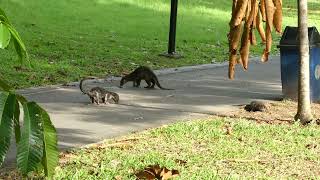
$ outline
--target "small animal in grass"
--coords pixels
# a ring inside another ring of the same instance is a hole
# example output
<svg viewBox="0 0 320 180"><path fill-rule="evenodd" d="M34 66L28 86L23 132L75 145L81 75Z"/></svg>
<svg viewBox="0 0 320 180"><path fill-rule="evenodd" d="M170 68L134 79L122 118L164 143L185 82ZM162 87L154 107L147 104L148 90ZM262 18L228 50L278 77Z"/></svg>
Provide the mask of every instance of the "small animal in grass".
<svg viewBox="0 0 320 180"><path fill-rule="evenodd" d="M267 110L267 106L266 103L259 101L252 101L252 102L244 107L245 110L249 112L257 112L255 111L265 112Z"/></svg>
<svg viewBox="0 0 320 180"><path fill-rule="evenodd" d="M91 100L92 104L95 104L100 105L100 99L102 103L108 104L110 99L114 102L112 103L118 104L119 102L119 96L117 93L109 91L103 88L99 87L94 87L87 91L85 91L83 87L83 83L85 80L92 79L96 79L94 78L85 78L80 81L80 89L83 93L84 94L88 95Z"/></svg>
<svg viewBox="0 0 320 180"><path fill-rule="evenodd" d="M122 88L124 84L125 84L130 81L133 81L133 86L135 87L139 87L141 82L141 80L146 80L144 81L148 84L147 85L145 88L151 89L155 87L156 84L160 89L167 90L173 90L175 89L171 89L165 88L161 86L157 77L152 70L148 67L144 66L140 66L132 72L130 74L123 76L120 82L120 88Z"/></svg>

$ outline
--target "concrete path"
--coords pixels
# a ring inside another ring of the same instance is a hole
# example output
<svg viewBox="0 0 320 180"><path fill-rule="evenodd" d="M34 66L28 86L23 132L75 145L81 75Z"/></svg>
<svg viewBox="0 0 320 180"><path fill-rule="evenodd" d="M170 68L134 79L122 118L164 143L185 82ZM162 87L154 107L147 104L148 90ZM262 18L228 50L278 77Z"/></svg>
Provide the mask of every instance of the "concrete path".
<svg viewBox="0 0 320 180"><path fill-rule="evenodd" d="M158 126L180 120L186 120L205 117L211 114L221 113L237 109L239 104L245 104L255 99L272 100L281 97L280 70L279 58L275 57L267 63L263 64L257 61L250 62L249 71L245 72L238 66L236 74L236 80L229 80L227 77L227 68L226 63L219 65L209 65L156 71L163 87L173 88L176 90L149 90L142 88L133 88L131 83L126 84L124 88L120 89L118 80L112 81L95 81L87 83L88 87L97 85L107 88L120 94L120 105L106 105L100 106L88 105L89 101L88 97L80 93L78 86L56 86L41 88L36 88L19 91L26 96L29 100L33 100L41 104L50 114L52 120L58 132L59 143L59 147L63 149L80 146L86 144L93 143L104 139L122 135L135 131L139 131L144 129ZM15 148L12 146L7 161L7 165L12 163L15 159Z"/></svg>

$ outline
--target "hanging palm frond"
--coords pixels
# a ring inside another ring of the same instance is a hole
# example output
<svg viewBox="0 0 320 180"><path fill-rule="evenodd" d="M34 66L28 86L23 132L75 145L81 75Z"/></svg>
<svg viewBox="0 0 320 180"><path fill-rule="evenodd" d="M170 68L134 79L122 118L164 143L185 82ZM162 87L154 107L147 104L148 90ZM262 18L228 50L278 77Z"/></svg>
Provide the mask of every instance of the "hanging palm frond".
<svg viewBox="0 0 320 180"><path fill-rule="evenodd" d="M261 59L264 62L268 61L269 55L271 51L272 43L272 31L274 27L277 33L281 33L282 29L282 0L233 0L232 12L232 16L229 24L230 26L230 31L228 35L229 45L229 78L233 79L235 74L234 69L237 64L241 64L246 71L248 69L248 65L250 46L256 44L255 30L256 28L260 36L262 42L265 46ZM265 30L263 27L263 23L265 23ZM238 51L238 47L240 43L240 48Z"/></svg>

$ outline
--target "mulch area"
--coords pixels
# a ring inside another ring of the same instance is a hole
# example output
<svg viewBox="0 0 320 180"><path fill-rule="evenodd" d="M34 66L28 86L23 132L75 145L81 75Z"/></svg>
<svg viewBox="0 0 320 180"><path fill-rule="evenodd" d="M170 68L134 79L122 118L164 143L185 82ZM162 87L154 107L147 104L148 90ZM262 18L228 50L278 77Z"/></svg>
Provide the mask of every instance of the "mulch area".
<svg viewBox="0 0 320 180"><path fill-rule="evenodd" d="M297 102L293 101L285 100L281 101L279 101L270 103L266 103L267 108L265 112L249 112L244 109L245 105L239 107L239 111L231 112L226 114L220 115L222 116L236 118L242 118L259 122L263 122L271 124L284 124L282 123L290 124L295 122L294 119L295 114L296 116L297 110ZM312 112L314 116L314 120L316 120L320 118L320 104L313 103L312 106Z"/></svg>

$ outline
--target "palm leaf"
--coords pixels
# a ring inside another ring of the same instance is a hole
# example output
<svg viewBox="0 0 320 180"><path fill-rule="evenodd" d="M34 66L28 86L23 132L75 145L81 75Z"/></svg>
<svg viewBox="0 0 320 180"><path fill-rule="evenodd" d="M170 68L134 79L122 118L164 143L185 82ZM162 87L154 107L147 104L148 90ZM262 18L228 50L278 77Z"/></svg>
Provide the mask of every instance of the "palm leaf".
<svg viewBox="0 0 320 180"><path fill-rule="evenodd" d="M25 46L19 34L10 23L6 22L3 22L4 26L5 24L6 26L10 32L12 36L14 42L14 46L18 55L19 55L20 60L22 61L23 58L26 58L28 65L29 66L30 66L30 62L29 60L27 51Z"/></svg>
<svg viewBox="0 0 320 180"><path fill-rule="evenodd" d="M4 24L0 22L0 48L3 49L7 47L9 45L11 36L10 32L5 24Z"/></svg>
<svg viewBox="0 0 320 180"><path fill-rule="evenodd" d="M0 16L3 16L6 22L8 22L10 25L10 23L4 11L0 8Z"/></svg>
<svg viewBox="0 0 320 180"><path fill-rule="evenodd" d="M13 117L15 106L16 99L14 94L9 93L5 92L1 92L0 95L0 145L1 143L0 150L0 167L3 162L6 154L9 148L12 133L13 125Z"/></svg>
<svg viewBox="0 0 320 180"><path fill-rule="evenodd" d="M51 177L54 173L55 167L57 166L58 162L58 156L57 141L56 130L51 121L49 116L47 112L40 107L41 111L41 118L43 126L44 149L42 163L45 173L46 176Z"/></svg>
<svg viewBox="0 0 320 180"><path fill-rule="evenodd" d="M17 163L18 167L22 173L24 175L36 169L39 162L40 164L43 154L43 139L42 128L41 115L41 111L36 103L32 102L29 102L23 105L24 115L24 123L22 129L22 135L17 147L18 152L17 153Z"/></svg>
<svg viewBox="0 0 320 180"><path fill-rule="evenodd" d="M16 143L18 144L21 138L20 122L19 119L20 121L20 107L19 102L17 99L15 103L14 116L14 128Z"/></svg>
<svg viewBox="0 0 320 180"><path fill-rule="evenodd" d="M22 105L27 103L28 101L27 100L24 96L17 94L16 93L17 99Z"/></svg>

